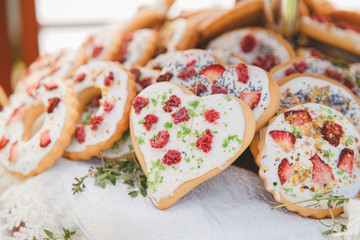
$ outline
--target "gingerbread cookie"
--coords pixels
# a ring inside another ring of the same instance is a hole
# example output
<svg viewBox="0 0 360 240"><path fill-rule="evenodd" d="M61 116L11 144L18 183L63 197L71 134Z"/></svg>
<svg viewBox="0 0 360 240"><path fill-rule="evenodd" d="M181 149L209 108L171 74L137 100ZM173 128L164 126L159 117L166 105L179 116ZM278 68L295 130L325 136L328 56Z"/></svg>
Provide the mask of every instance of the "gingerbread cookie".
<svg viewBox="0 0 360 240"><path fill-rule="evenodd" d="M158 39L157 32L151 29L141 29L124 35L121 46L118 53L115 56L114 60L119 62L127 68L129 68L134 65L143 66L152 58L155 52L158 43Z"/></svg>
<svg viewBox="0 0 360 240"><path fill-rule="evenodd" d="M111 62L92 62L77 69L72 80L75 92L77 92L80 105L79 111L82 112L87 109L82 115L82 123L78 124L74 135L70 144L65 150L65 156L75 160L86 159L99 155L101 151L111 148L115 142L119 140L128 127L128 116L132 100L136 94L136 85L130 72L125 68L119 64Z"/></svg>
<svg viewBox="0 0 360 240"><path fill-rule="evenodd" d="M10 105L6 107L1 114L2 118L0 132L1 136L0 147L1 164L10 172L14 175L21 177L29 177L40 173L54 164L57 158L61 156L66 146L69 144L71 137L75 130L75 122L78 118L78 114L77 110L78 104L74 91L60 78L54 77L48 77L42 80L42 84L34 91L31 97L26 93L20 93L13 95ZM35 120L41 113L45 113L43 123L36 132L32 132L32 125Z"/></svg>
<svg viewBox="0 0 360 240"><path fill-rule="evenodd" d="M252 139L255 129L255 122L250 108L243 102L233 97L221 94L198 98L190 91L179 85L165 82L152 85L145 89L134 99L130 116L130 124L131 136L136 154L144 171L147 175L148 193L156 206L160 209L165 209L173 205L176 201L202 182L216 175L232 163L246 148Z"/></svg>
<svg viewBox="0 0 360 240"><path fill-rule="evenodd" d="M296 106L275 117L264 132L259 148L261 152L256 159L260 166L259 175L264 180L266 189L273 194L276 201L283 204L296 202L312 198L319 195L330 196L342 196L351 198L356 197L360 190L360 186L357 182L357 177L360 173L359 139L360 135L358 131L346 117L336 110L320 104L309 103ZM295 211L304 216L311 216L317 218L330 217L327 200L312 204L304 203L285 206L291 211ZM332 204L332 209L335 216L339 215L343 209L341 204L336 206Z"/></svg>
<svg viewBox="0 0 360 240"><path fill-rule="evenodd" d="M210 51L202 50L187 50L180 52L174 56L162 70L160 75L156 81L170 81L184 86L190 89L199 96L205 96L213 94L228 94L239 98L245 101L253 111L255 117L257 130L262 126L274 115L278 105L279 97L278 87L275 81L263 69L241 63L235 66L227 67Z"/></svg>
<svg viewBox="0 0 360 240"><path fill-rule="evenodd" d="M156 79L159 77L160 73L159 71L143 67L140 67L134 66L130 68L130 71L133 75L135 79L137 87L138 92L142 91L145 88L152 84L156 83Z"/></svg>
<svg viewBox="0 0 360 240"><path fill-rule="evenodd" d="M238 56L244 59L248 63L261 67L266 70L270 70L273 66L289 60L295 57L295 53L290 44L278 34L270 30L257 27L250 27L246 28L242 28L230 31L225 33L211 41L206 48L211 50L222 49L231 51Z"/></svg>

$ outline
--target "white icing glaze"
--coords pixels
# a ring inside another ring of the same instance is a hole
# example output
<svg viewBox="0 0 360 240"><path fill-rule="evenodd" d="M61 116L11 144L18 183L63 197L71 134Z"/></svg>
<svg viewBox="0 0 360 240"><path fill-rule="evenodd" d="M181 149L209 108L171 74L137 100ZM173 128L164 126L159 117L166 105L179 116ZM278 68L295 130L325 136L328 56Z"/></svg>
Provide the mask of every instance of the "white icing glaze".
<svg viewBox="0 0 360 240"><path fill-rule="evenodd" d="M117 159L122 157L133 152L133 146L131 141L130 134L129 130L127 130L119 141L115 142L113 146L109 149L102 152L102 156L106 158L113 159Z"/></svg>
<svg viewBox="0 0 360 240"><path fill-rule="evenodd" d="M146 65L146 67L156 69L162 69L168 62L177 52L173 52L169 51L164 54L161 54L157 56L153 59L149 61Z"/></svg>
<svg viewBox="0 0 360 240"><path fill-rule="evenodd" d="M295 145L295 149L286 154L269 135L269 131L278 130L291 132L294 131L293 126L284 120L284 113L277 116L273 122L268 128L265 134L265 143L261 153L260 163L261 165L259 174L266 179L267 184L265 188L275 194L275 198L279 201L281 196L290 202L295 202L310 199L316 194L320 194L328 191L332 191L331 195L338 196L343 195L346 197L355 197L358 193L360 189L357 178L360 173L359 163L360 157L357 148L359 144L355 141L360 139L360 135L355 127L339 112L333 109L323 105L312 103L306 103L290 109L293 110L307 109L314 122L318 119L320 125L327 120L331 118L338 124L342 126L344 133L339 145L335 147L326 140L321 137L317 140L321 142L321 149L324 151L329 151L329 157L325 157L323 152L316 149L315 144L317 143L316 138L304 136L296 139ZM317 153L321 160L330 166L335 179L326 185L318 183L314 183L312 179L313 164L309 159L316 154ZM298 171L298 176L305 176L303 180L293 180L293 178L281 185L278 175L278 167L282 159L288 159ZM352 175L337 168L337 165L340 153L345 147L354 150L355 158ZM320 204L308 207L318 209L327 208L327 201L321 201ZM354 136L354 140L345 145L345 141L351 136ZM308 203L298 204L303 207L308 206ZM321 115L325 116L324 120L319 119ZM306 186L309 188L301 190L302 186ZM296 130L302 131L300 126ZM313 134L314 129L311 127ZM299 161L295 160L299 157Z"/></svg>
<svg viewBox="0 0 360 240"><path fill-rule="evenodd" d="M151 84L157 83L156 82L156 80L160 74L160 72L156 70L151 69L143 67L134 67L134 69L138 69L140 71L140 75L139 79L136 79L136 83L138 92L139 92L144 89L143 88L140 83L142 83L140 82L146 78L148 79L149 77L151 80ZM132 71L133 67L131 70Z"/></svg>
<svg viewBox="0 0 360 240"><path fill-rule="evenodd" d="M219 58L225 63L228 65L237 65L239 63L245 63L239 58L234 56L232 52L227 50L218 49L214 49L216 50L213 50L214 55Z"/></svg>
<svg viewBox="0 0 360 240"><path fill-rule="evenodd" d="M306 76L298 77L291 80L279 87L281 99L279 109L279 110L290 107L286 102L286 95L288 92L294 94L299 99L301 104L311 101L309 98L306 102L306 96L314 96L313 90L316 86L319 89L324 88L327 93L326 96L326 102L323 101L322 95L323 93L319 91L315 96L316 103L323 104L336 109L346 116L350 118L358 129L360 130L360 106L352 96L349 92L347 92L344 88L321 79Z"/></svg>
<svg viewBox="0 0 360 240"><path fill-rule="evenodd" d="M257 56L265 56L269 54L273 54L279 58L281 63L285 61L290 60L290 56L288 51L286 47L272 34L266 31L262 30L254 30L245 28L233 31L224 34L214 39L208 44L207 49L210 49L214 50L219 49L231 51L238 56L242 57L247 63L253 64L255 61ZM257 42L257 46L250 52L244 53L241 48L241 42L243 37L248 34L252 34L255 38Z"/></svg>
<svg viewBox="0 0 360 240"><path fill-rule="evenodd" d="M182 184L187 181L198 177L206 173L215 168L222 168L224 164L240 150L242 143L245 128L244 123L244 116L240 105L234 98L221 94L200 98L193 95L187 95L178 87L172 84L166 83L160 83L149 86L138 95L149 99L150 103L137 114L132 109L133 130L147 166L148 190L149 195L157 202L162 199L171 196L176 189ZM213 136L213 140L210 151L206 153L196 147L196 141L206 129L211 129ZM151 148L150 141L160 130L167 130L170 136L169 140L163 148ZM162 164L161 160L168 150L176 150L181 152L181 161L177 164L170 166ZM174 124L171 115L182 107L192 111L189 121ZM165 113L163 109L164 103L171 95L175 95L181 99L181 104L178 108L174 107L172 113ZM149 132L144 127L141 120L148 114L153 114L160 118L157 123L152 125ZM220 113L220 118L213 123L206 122L202 113L208 109L213 109ZM170 128L164 128L165 123L173 124ZM194 101L198 103L193 105ZM227 140L231 136L231 140Z"/></svg>
<svg viewBox="0 0 360 240"><path fill-rule="evenodd" d="M92 62L77 69L73 82L80 73L87 74L84 80L75 84L74 89L77 93L79 93L87 88L94 87L100 88L102 95L100 102L107 102L113 104L113 109L108 112L105 112L103 103L100 106L95 115L103 117L103 120L98 127L97 130L92 130L90 125L85 125L85 143L79 143L74 137L69 145L65 150L67 152L82 152L89 146L104 142L114 135L117 127L116 123L123 118L124 111L128 96L127 90L128 86L128 74L125 72L112 62ZM104 78L109 75L110 72L113 72L114 78L113 84L108 87L104 85Z"/></svg>
<svg viewBox="0 0 360 240"><path fill-rule="evenodd" d="M33 170L37 168L40 162L49 152L55 145L56 142L60 136L67 116L67 111L66 107L62 101L60 101L51 114L46 112L45 116L44 123L40 130L27 141L23 141L21 138L25 129L22 125L22 118L16 121L2 127L2 136L5 136L9 141L4 148L0 150L0 162L7 170L25 175L29 174ZM69 90L68 88L60 78L52 77L47 77L42 82L43 84L50 83L57 83L58 88L51 90L47 90L42 84L35 92L35 100L30 102L31 104L27 103L27 98L19 98L19 103L22 101L25 105L25 110L31 105L43 104L46 108L48 105L48 100L57 97L62 100ZM40 136L44 131L48 131L51 142L45 147L40 147ZM11 146L18 141L17 148L19 155L13 163L9 161ZM15 104L10 106L4 111L11 113L20 105Z"/></svg>
<svg viewBox="0 0 360 240"><path fill-rule="evenodd" d="M111 46L113 39L116 35L116 31L114 30L107 30L100 32L88 38L88 39L93 38L93 41L90 41L86 40L84 44L80 47L84 51L85 55L89 57L89 62L103 60L108 52ZM97 47L103 47L102 51L101 52L98 56L94 57L92 57L93 50Z"/></svg>

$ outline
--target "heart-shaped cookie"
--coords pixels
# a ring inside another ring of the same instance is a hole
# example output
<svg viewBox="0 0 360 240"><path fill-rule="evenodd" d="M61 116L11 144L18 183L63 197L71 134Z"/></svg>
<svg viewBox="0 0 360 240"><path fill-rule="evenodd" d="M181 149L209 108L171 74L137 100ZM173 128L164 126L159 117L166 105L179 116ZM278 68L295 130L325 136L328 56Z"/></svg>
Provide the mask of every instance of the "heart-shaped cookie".
<svg viewBox="0 0 360 240"><path fill-rule="evenodd" d="M134 100L130 116L130 130L135 152L144 171L147 175L148 185L148 194L159 209L165 209L169 207L193 188L208 179L219 173L232 163L247 147L250 143L255 131L255 121L251 110L246 103L234 97L221 94L204 97L197 97L189 90L177 84L164 82L152 85L143 90Z"/></svg>

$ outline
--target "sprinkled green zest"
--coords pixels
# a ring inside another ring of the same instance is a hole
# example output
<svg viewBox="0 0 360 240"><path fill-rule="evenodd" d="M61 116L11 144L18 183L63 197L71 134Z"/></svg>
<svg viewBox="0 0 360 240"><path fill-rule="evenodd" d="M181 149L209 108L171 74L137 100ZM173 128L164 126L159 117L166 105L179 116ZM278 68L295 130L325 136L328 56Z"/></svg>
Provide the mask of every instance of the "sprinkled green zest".
<svg viewBox="0 0 360 240"><path fill-rule="evenodd" d="M346 147L347 146L351 144L353 142L354 138L354 136L352 135L350 136L349 137L345 142Z"/></svg>
<svg viewBox="0 0 360 240"><path fill-rule="evenodd" d="M155 108L157 104L158 103L156 99L152 98L151 99L152 103L154 106Z"/></svg>
<svg viewBox="0 0 360 240"><path fill-rule="evenodd" d="M230 142L231 141L236 140L240 145L242 142L242 140L237 137L239 136L235 135L228 135L227 139L224 139L224 143L223 141L222 147L224 148L228 147L228 146Z"/></svg>
<svg viewBox="0 0 360 240"><path fill-rule="evenodd" d="M145 143L142 137L140 136L135 138L137 139L136 140L139 145L141 145Z"/></svg>
<svg viewBox="0 0 360 240"><path fill-rule="evenodd" d="M151 162L151 166L152 165L148 174L147 181L148 186L150 191L153 193L154 193L157 191L156 187L163 182L163 176L160 176L160 172L165 170L166 169L165 165L162 164L160 159L156 159L158 160L155 162ZM151 180L152 179L154 180Z"/></svg>
<svg viewBox="0 0 360 240"><path fill-rule="evenodd" d="M92 114L90 113L88 113L85 117L82 122L82 125L87 125L87 124L92 117Z"/></svg>
<svg viewBox="0 0 360 240"><path fill-rule="evenodd" d="M360 198L347 198L342 195L338 196L325 196L327 195L331 195L332 191L330 191L320 194L316 194L310 199L300 201L296 202L288 203L276 206L271 209L275 209L280 208L291 205L295 205L303 203L311 203L308 205L304 207L306 208L317 205L322 201L327 201L327 206L329 210L333 223L332 225L328 225L324 224L323 225L329 228L329 229L323 232L322 234L326 236L334 233L343 232L347 230L347 229L346 225L336 221L336 220L333 213L333 208L338 206L350 200L360 200Z"/></svg>
<svg viewBox="0 0 360 240"><path fill-rule="evenodd" d="M188 109L188 113L191 118L194 117L198 116L192 109Z"/></svg>
<svg viewBox="0 0 360 240"><path fill-rule="evenodd" d="M197 100L195 100L190 102L187 104L195 109L198 107L199 103L199 101Z"/></svg>
<svg viewBox="0 0 360 240"><path fill-rule="evenodd" d="M73 239L71 237L76 234L76 231L71 231L67 229L63 228L63 235L59 237L54 236L54 235L51 231L44 229L43 230L47 236L47 238L43 238L43 240L58 240L62 239L65 240L69 240Z"/></svg>
<svg viewBox="0 0 360 240"><path fill-rule="evenodd" d="M166 100L167 98L167 93L165 91L162 96L162 100Z"/></svg>
<svg viewBox="0 0 360 240"><path fill-rule="evenodd" d="M344 174L344 171L340 170L342 171L337 171L336 173L341 176L342 175Z"/></svg>
<svg viewBox="0 0 360 240"><path fill-rule="evenodd" d="M329 157L331 157L335 156L335 153L332 153L331 149L326 150L324 152L324 156Z"/></svg>
<svg viewBox="0 0 360 240"><path fill-rule="evenodd" d="M303 136L303 132L302 131L298 131L295 125L291 124L292 130L291 134L292 133L296 138L300 138L299 137L301 138Z"/></svg>
<svg viewBox="0 0 360 240"><path fill-rule="evenodd" d="M168 90L169 94L172 94L173 90L174 89L170 89Z"/></svg>
<svg viewBox="0 0 360 240"><path fill-rule="evenodd" d="M198 163L197 167L200 168L201 164L205 161L204 160L203 158L198 158L197 160L196 158L197 165Z"/></svg>
<svg viewBox="0 0 360 240"><path fill-rule="evenodd" d="M142 124L146 121L143 119L142 119L138 121L138 124Z"/></svg>
<svg viewBox="0 0 360 240"><path fill-rule="evenodd" d="M329 61L332 63L331 64L335 66L339 67L343 69L349 69L349 64L345 61L341 59L333 59Z"/></svg>
<svg viewBox="0 0 360 240"><path fill-rule="evenodd" d="M187 127L186 124L183 124L181 125L182 131L178 131L177 134L177 138L183 138L187 135L190 134L191 131L190 128ZM184 138L183 141L184 142L185 142Z"/></svg>
<svg viewBox="0 0 360 240"><path fill-rule="evenodd" d="M168 129L172 128L173 124L172 122L166 122L164 125L165 130L166 129Z"/></svg>
<svg viewBox="0 0 360 240"><path fill-rule="evenodd" d="M232 99L230 96L226 95L224 95L224 97L229 103Z"/></svg>

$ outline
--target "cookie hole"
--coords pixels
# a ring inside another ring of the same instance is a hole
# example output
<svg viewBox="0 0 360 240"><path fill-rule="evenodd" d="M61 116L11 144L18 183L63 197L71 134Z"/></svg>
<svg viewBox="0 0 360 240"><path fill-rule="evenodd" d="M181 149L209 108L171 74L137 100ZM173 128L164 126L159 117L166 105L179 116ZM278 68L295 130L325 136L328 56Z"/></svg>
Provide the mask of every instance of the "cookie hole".
<svg viewBox="0 0 360 240"><path fill-rule="evenodd" d="M45 108L43 104L38 104L40 105L34 105L29 107L26 111L23 119L24 127L24 132L22 137L22 141L27 141L37 133L42 127L44 123L45 119Z"/></svg>
<svg viewBox="0 0 360 240"><path fill-rule="evenodd" d="M80 122L81 124L86 125L88 121L89 121L92 115L95 115L98 110L99 106L100 105L95 103L101 98L101 92L99 88L88 88L79 94L78 98L79 100L79 111L81 115Z"/></svg>

